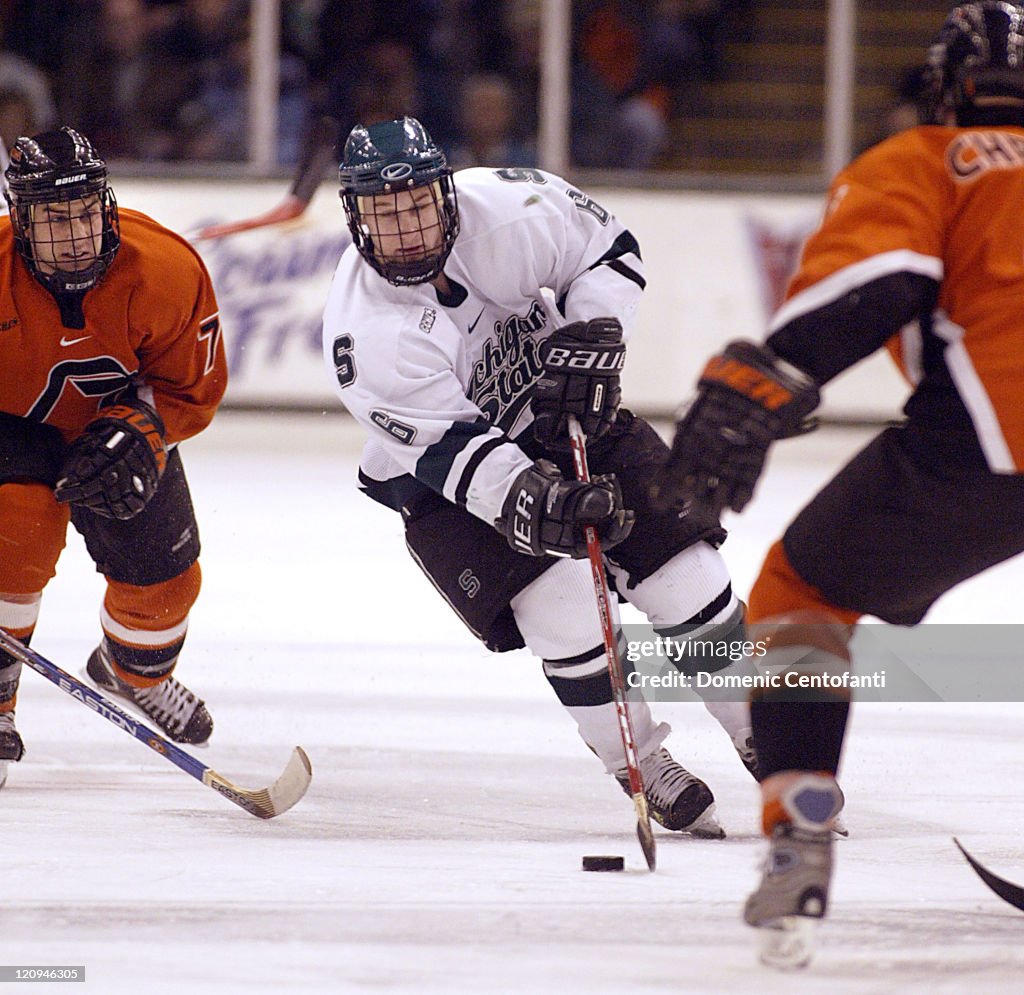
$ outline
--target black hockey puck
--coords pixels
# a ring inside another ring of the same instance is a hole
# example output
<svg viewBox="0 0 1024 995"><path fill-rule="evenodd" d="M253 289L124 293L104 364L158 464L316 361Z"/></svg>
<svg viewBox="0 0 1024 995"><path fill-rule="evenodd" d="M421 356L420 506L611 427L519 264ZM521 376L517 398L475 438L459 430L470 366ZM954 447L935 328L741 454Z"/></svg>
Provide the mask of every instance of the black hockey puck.
<svg viewBox="0 0 1024 995"><path fill-rule="evenodd" d="M624 858L621 856L605 855L590 855L582 857L582 869L585 871L624 871Z"/></svg>

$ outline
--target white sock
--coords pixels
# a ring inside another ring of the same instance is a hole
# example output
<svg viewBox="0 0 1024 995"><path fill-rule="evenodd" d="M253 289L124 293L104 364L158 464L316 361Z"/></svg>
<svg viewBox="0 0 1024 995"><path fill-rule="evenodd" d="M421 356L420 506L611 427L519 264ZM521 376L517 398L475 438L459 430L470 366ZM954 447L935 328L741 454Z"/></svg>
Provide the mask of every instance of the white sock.
<svg viewBox="0 0 1024 995"><path fill-rule="evenodd" d="M596 706L566 706L566 709L575 721L582 739L596 754L610 773L622 772L626 766L624 750L614 703ZM638 760L643 759L657 750L671 731L671 727L666 723L655 724L646 702L630 702L628 706L635 742Z"/></svg>

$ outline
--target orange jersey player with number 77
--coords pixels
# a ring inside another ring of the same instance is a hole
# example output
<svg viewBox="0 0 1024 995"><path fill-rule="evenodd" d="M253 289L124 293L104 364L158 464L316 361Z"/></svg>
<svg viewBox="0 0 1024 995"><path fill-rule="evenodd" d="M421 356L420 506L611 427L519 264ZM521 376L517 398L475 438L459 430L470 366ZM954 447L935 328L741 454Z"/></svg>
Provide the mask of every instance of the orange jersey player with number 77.
<svg viewBox="0 0 1024 995"><path fill-rule="evenodd" d="M200 590L198 529L177 444L207 428L223 396L228 376L214 289L201 259L186 241L142 213L119 209L107 179L106 164L86 138L68 126L15 141L6 173L10 218L0 219L0 531L6 549L0 560L0 628L27 644L35 628L43 590L54 575L69 523L76 527L107 586L100 613L101 637L86 666L91 680L155 722L164 734L179 743L207 742L213 722L203 701L172 676L185 636L189 611ZM13 720L22 663L0 649L0 780L25 749Z"/></svg>

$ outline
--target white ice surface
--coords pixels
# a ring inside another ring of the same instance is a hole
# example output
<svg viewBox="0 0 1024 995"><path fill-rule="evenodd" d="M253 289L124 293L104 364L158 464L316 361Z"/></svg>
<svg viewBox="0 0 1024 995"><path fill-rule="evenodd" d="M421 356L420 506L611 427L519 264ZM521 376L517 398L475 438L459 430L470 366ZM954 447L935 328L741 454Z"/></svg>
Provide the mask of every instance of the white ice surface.
<svg viewBox="0 0 1024 995"><path fill-rule="evenodd" d="M843 775L851 839L839 843L832 914L820 931L820 952L809 970L788 976L761 967L738 911L757 877L756 790L715 721L697 704L655 706L675 729L667 745L712 785L729 839L717 843L659 836L659 870L647 874L636 843L630 803L583 746L529 654L490 655L464 631L405 554L397 517L359 495L353 486L358 434L342 417L222 414L207 433L183 447L202 531L204 584L178 675L206 698L217 721L214 741L197 756L241 785L260 786L276 776L296 743L313 759L314 783L299 807L271 822L256 820L166 762L32 672L24 673L17 719L29 751L0 794L0 965L86 965L85 986L40 984L36 990L149 993L367 992L806 993L995 993L1024 991L1024 917L985 890L950 843L953 834L1008 878L1024 880L1021 705L881 704L861 706L852 719ZM781 445L759 495L724 547L738 590L745 594L767 547L802 501L866 436L846 429ZM76 674L96 640L101 582L75 533L47 592L34 646ZM929 617L935 621L1018 621L1024 564L1015 561L950 593ZM580 858L593 852L625 855L625 874L583 873Z"/></svg>

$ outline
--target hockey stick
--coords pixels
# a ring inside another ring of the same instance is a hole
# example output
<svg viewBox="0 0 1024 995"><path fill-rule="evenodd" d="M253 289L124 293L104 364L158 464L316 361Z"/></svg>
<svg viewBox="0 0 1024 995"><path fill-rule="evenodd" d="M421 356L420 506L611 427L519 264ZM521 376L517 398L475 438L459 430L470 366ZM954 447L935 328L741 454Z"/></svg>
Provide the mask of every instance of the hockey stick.
<svg viewBox="0 0 1024 995"><path fill-rule="evenodd" d="M994 874L978 861L960 844L959 840L954 837L953 841L969 864L987 886L999 897L1017 909L1024 911L1024 887L1012 883Z"/></svg>
<svg viewBox="0 0 1024 995"><path fill-rule="evenodd" d="M193 242L218 239L245 231L278 224L300 217L304 212L309 203L289 193L282 202L270 210L258 216L237 221L214 224L184 233L184 237Z"/></svg>
<svg viewBox="0 0 1024 995"><path fill-rule="evenodd" d="M299 217L305 212L333 158L338 125L331 117L319 117L311 130L306 145L307 151L299 166L288 195L275 207L264 213L247 219L211 225L187 232L183 235L191 241L215 240L245 231L280 224Z"/></svg>
<svg viewBox="0 0 1024 995"><path fill-rule="evenodd" d="M610 677L616 713L629 779L630 790L637 815L637 836L649 869L653 871L656 865L656 847L635 742L635 738L626 698L625 681L617 641L613 604L611 599L601 550L595 528L589 524L584 529L602 630L605 653ZM571 414L568 420L575 472L578 481L591 482L586 454L586 437L576 417Z"/></svg>
<svg viewBox="0 0 1024 995"><path fill-rule="evenodd" d="M68 694L142 742L187 773L251 814L263 819L270 819L290 809L303 797L311 781L311 765L308 757L301 747L295 747L284 772L266 788L250 789L239 787L142 723L131 717L104 697L4 631L0 628L0 647L21 662L41 674Z"/></svg>

